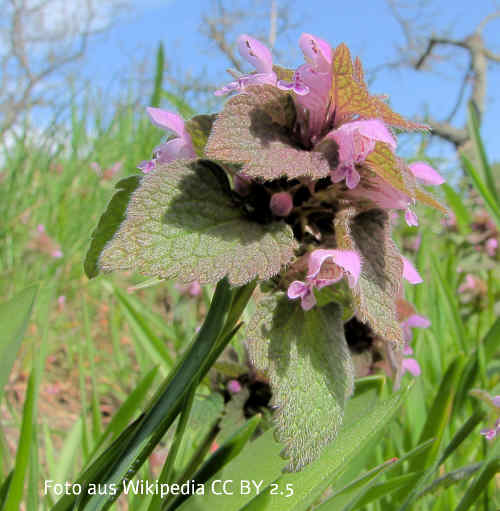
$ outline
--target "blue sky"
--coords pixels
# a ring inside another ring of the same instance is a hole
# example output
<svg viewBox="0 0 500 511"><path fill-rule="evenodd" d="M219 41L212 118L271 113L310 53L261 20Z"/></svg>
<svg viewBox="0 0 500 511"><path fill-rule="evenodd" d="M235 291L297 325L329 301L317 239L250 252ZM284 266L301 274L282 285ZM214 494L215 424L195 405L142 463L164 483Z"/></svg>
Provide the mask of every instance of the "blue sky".
<svg viewBox="0 0 500 511"><path fill-rule="evenodd" d="M224 72L229 63L217 53L200 33L200 12L210 10L210 0L149 0L143 1L133 0L131 9L119 17L110 31L93 39L88 56L81 69L82 76L92 77L94 82L112 91L126 83L133 63L148 54L153 55L159 41L163 41L169 62L195 74L203 70L214 81L222 85L230 79ZM344 41L355 55L361 55L365 68L371 69L397 58L396 45L405 45L403 33L384 0L346 1L296 0L294 13L300 22L298 28L290 32L287 40L277 41L280 47L297 47L296 42L302 32L308 32L328 40L334 46ZM379 72L371 87L371 92L389 94L392 108L408 117L424 113L426 108L437 118L446 117L453 106L459 86L457 65L463 68L468 64L464 53L456 52L463 57L456 64L439 67L440 74L424 73L408 70L386 70ZM436 30L447 29L452 36L461 37L470 33L485 16L495 10L495 2L488 0L476 0L471 9L471 3L460 0L436 0L429 2L428 17L421 17L423 23L432 23ZM500 161L500 137L498 127L500 116L500 64L491 65L488 87L488 111L484 120L483 131L490 157ZM490 48L500 54L500 17L488 24L484 34ZM287 52L287 60L279 63L294 68L302 63L301 53L297 50ZM433 154L449 157L454 154L445 144L434 145ZM256 23L249 20L247 25L241 24L241 31L252 34ZM409 148L419 142L415 137ZM457 121L465 119L462 111ZM143 102L147 106L147 96Z"/></svg>

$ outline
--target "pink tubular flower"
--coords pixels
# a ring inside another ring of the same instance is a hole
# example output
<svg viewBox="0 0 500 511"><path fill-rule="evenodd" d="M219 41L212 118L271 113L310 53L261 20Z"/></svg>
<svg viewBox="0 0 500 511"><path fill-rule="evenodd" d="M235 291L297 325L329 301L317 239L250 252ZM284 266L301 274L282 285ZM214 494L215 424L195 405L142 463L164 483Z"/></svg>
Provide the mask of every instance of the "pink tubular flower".
<svg viewBox="0 0 500 511"><path fill-rule="evenodd" d="M243 33L238 39L238 50L241 56L255 68L256 73L252 74L244 75L216 91L215 95L219 96L234 92L240 92L250 85L260 85L265 84L276 85L277 77L273 70L272 57L270 50L263 44L259 41Z"/></svg>
<svg viewBox="0 0 500 511"><path fill-rule="evenodd" d="M304 125L307 118L308 123L307 129L307 138L314 143L321 132L325 123L330 105L330 91L332 80L332 73L331 66L333 55L330 45L326 41L305 32L299 39L299 44L307 61L295 71L291 84L281 81L277 84L280 89L293 90L296 94L295 101L298 114Z"/></svg>
<svg viewBox="0 0 500 511"><path fill-rule="evenodd" d="M406 257L402 256L403 266L403 278L411 284L418 284L423 282L423 280L415 267Z"/></svg>
<svg viewBox="0 0 500 511"><path fill-rule="evenodd" d="M493 428L486 428L481 430L480 434L490 441L498 435L500 435L500 395L493 396L493 397L486 392L485 391L473 389L470 393L486 402L493 412L498 417L495 422Z"/></svg>
<svg viewBox="0 0 500 511"><path fill-rule="evenodd" d="M412 338L412 328L428 328L431 324L428 318L424 316L416 314L413 314L410 316L401 323L401 325L403 332L404 339L406 343L410 342Z"/></svg>
<svg viewBox="0 0 500 511"><path fill-rule="evenodd" d="M332 182L336 183L345 179L347 187L351 189L355 188L360 180L360 176L355 166L362 163L375 147L376 141L380 141L385 143L390 146L393 151L396 147L396 142L394 138L383 122L377 119L371 119L369 120L360 120L346 123L329 133L326 137L333 139L338 144L339 150L339 162L337 167L331 174Z"/></svg>
<svg viewBox="0 0 500 511"><path fill-rule="evenodd" d="M196 157L190 134L188 132L185 127L184 120L177 114L153 107L148 107L147 112L153 123L160 128L174 132L177 136L177 138L172 139L158 146L154 150L155 157L154 160L155 164L153 167L153 161L146 161L139 163L139 168L145 172L150 172L156 164L169 163L177 159L191 159Z"/></svg>
<svg viewBox="0 0 500 511"><path fill-rule="evenodd" d="M153 159L149 160L145 160L141 161L137 167L139 169L144 173L148 173L155 169L156 167L156 161Z"/></svg>
<svg viewBox="0 0 500 511"><path fill-rule="evenodd" d="M418 226L418 218L413 209L414 202L404 193L395 188L378 176L372 176L368 179L364 179L362 183L353 190L349 190L348 194L348 198L367 199L373 202L383 209L390 209L405 210L405 219L408 226Z"/></svg>
<svg viewBox="0 0 500 511"><path fill-rule="evenodd" d="M498 248L499 243L497 239L495 238L489 238L486 242L485 246L487 254L491 257L494 257L496 252Z"/></svg>
<svg viewBox="0 0 500 511"><path fill-rule="evenodd" d="M411 164L410 163L409 168L415 177L425 185L434 185L434 186L443 184L445 181L439 173L433 168L425 162L415 162Z"/></svg>
<svg viewBox="0 0 500 511"><path fill-rule="evenodd" d="M471 274L466 274L464 282L459 286L458 291L459 293L463 293L467 291L474 291L478 290L479 286L479 283L477 279Z"/></svg>
<svg viewBox="0 0 500 511"><path fill-rule="evenodd" d="M355 286L359 278L361 271L361 260L358 254L354 251L350 251L331 249L317 249L309 254L308 267L308 271L305 282L299 281L295 281L290 284L287 294L290 299L301 298L301 305L304 310L310 310L316 303L313 288L319 289L335 283L342 279L343 275L347 277L348 283L351 288Z"/></svg>

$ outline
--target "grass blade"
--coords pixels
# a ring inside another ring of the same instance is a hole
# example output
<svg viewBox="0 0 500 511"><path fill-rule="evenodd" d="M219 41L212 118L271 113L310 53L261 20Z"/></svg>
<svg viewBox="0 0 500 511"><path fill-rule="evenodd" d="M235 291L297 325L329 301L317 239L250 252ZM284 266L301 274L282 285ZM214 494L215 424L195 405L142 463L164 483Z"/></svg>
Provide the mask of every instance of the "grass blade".
<svg viewBox="0 0 500 511"><path fill-rule="evenodd" d="M0 305L0 323L2 326L2 333L0 337L0 403L2 399L4 387L8 380L12 366L16 358L31 315L38 290L38 286L33 286L24 290L9 301Z"/></svg>

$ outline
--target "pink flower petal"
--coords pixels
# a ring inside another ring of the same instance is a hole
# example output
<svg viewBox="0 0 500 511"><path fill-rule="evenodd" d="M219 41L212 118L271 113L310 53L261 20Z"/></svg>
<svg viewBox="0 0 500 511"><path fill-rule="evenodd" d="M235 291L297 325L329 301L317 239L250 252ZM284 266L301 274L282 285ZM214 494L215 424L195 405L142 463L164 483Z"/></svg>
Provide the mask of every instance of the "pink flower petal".
<svg viewBox="0 0 500 511"><path fill-rule="evenodd" d="M155 148L155 152L157 153L157 157L158 163L169 163L177 159L191 159L196 157L195 151L190 140L188 142L183 138L175 138Z"/></svg>
<svg viewBox="0 0 500 511"><path fill-rule="evenodd" d="M402 369L403 375L405 372L409 372L415 377L420 375L421 373L421 369L419 364L416 359L410 358L404 358L402 362Z"/></svg>
<svg viewBox="0 0 500 511"><path fill-rule="evenodd" d="M416 227L419 225L418 220L418 218L416 214L409 206L405 211L405 220L408 226L412 227Z"/></svg>
<svg viewBox="0 0 500 511"><path fill-rule="evenodd" d="M356 284L361 272L361 260L357 252L332 249L318 249L311 252L309 257L307 278L310 279L315 278L320 272L322 264L328 259L331 258L334 263L348 273L351 278L348 278L350 287L352 287Z"/></svg>
<svg viewBox="0 0 500 511"><path fill-rule="evenodd" d="M270 50L266 46L256 39L251 37L246 34L242 34L238 39L237 43L239 52L243 58L244 58L256 69L257 73L272 73L272 55Z"/></svg>
<svg viewBox="0 0 500 511"><path fill-rule="evenodd" d="M156 165L156 161L153 159L151 160L145 160L139 163L140 164L136 167L139 169L144 173L148 173L155 169Z"/></svg>
<svg viewBox="0 0 500 511"><path fill-rule="evenodd" d="M157 108L152 107L148 107L146 110L152 121L155 125L166 130L174 131L179 137L184 137L187 133L185 129L184 120L178 115L172 112L170 112Z"/></svg>
<svg viewBox="0 0 500 511"><path fill-rule="evenodd" d="M303 310L307 311L311 309L315 306L317 302L314 294L311 288L310 290L305 296L301 298L301 306Z"/></svg>
<svg viewBox="0 0 500 511"><path fill-rule="evenodd" d="M333 53L331 47L326 41L307 33L303 33L299 40L299 45L304 55L306 60L313 68L315 70L319 72L330 72Z"/></svg>
<svg viewBox="0 0 500 511"><path fill-rule="evenodd" d="M415 162L411 164L410 163L409 167L414 176L425 184L428 185L442 185L445 181L439 173L433 168L425 162Z"/></svg>
<svg viewBox="0 0 500 511"><path fill-rule="evenodd" d="M360 120L346 123L342 125L336 130L337 132L341 131L347 134L351 134L357 131L361 135L371 140L374 140L386 143L388 145L394 150L396 149L396 145L397 143L393 135L383 122L377 119L370 119L366 120Z"/></svg>
<svg viewBox="0 0 500 511"><path fill-rule="evenodd" d="M431 323L427 317L421 315L415 314L413 314L407 318L406 322L410 327L415 328L415 327L422 328L428 328L431 324Z"/></svg>
<svg viewBox="0 0 500 511"><path fill-rule="evenodd" d="M419 274L417 270L413 265L406 257L402 256L403 266L403 278L407 280L410 284L418 284L424 281Z"/></svg>
<svg viewBox="0 0 500 511"><path fill-rule="evenodd" d="M492 404L497 407L500 408L500 395L497 395L492 398Z"/></svg>
<svg viewBox="0 0 500 511"><path fill-rule="evenodd" d="M309 286L305 283L301 281L293 281L289 286L287 291L287 295L289 299L298 299L296 298L302 297L306 295L309 289Z"/></svg>

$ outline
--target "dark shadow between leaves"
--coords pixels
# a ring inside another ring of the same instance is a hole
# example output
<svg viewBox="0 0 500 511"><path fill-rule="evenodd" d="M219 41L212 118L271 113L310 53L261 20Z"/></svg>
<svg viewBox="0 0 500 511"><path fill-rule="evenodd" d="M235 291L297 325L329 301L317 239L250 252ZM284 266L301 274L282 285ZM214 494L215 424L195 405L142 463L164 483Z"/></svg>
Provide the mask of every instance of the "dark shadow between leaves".
<svg viewBox="0 0 500 511"><path fill-rule="evenodd" d="M202 234L212 229L211 236L227 241L233 241L238 240L243 247L259 241L268 233L276 232L281 229L282 223L275 222L265 226L256 222L249 221L239 206L233 199L227 175L217 163L209 160L198 160L186 164L192 171L187 173L176 183L176 187L180 193L170 202L162 217L164 223L181 228L185 232L198 233ZM228 223L228 228L224 229L217 227Z"/></svg>

